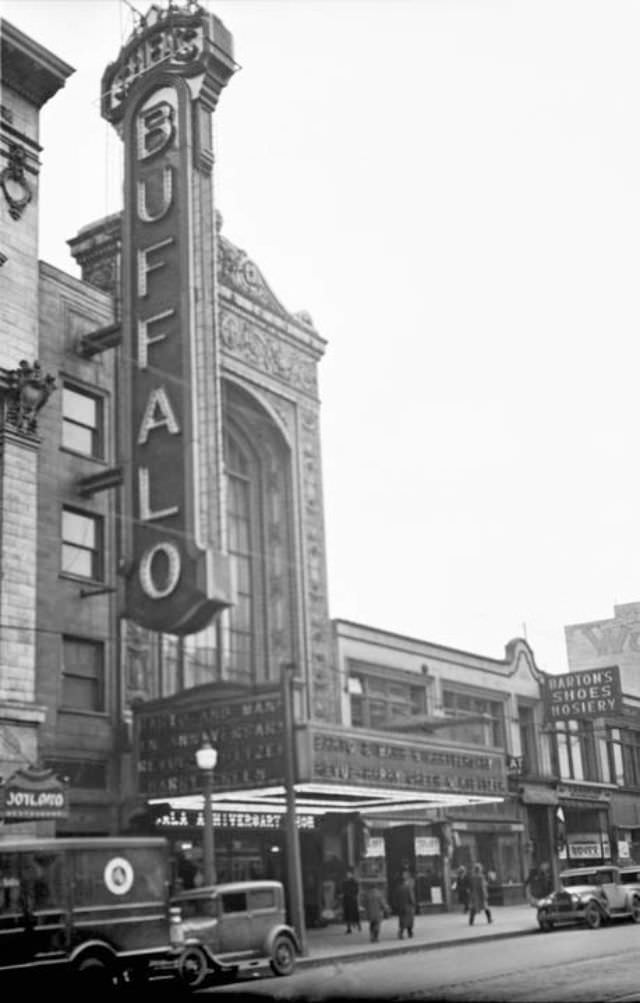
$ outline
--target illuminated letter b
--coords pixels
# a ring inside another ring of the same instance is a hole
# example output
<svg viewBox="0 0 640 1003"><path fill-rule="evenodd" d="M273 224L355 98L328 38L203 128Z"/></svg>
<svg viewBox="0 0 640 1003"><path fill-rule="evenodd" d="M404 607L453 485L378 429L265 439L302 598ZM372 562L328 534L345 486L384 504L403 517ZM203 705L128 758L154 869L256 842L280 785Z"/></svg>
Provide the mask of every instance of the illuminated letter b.
<svg viewBox="0 0 640 1003"><path fill-rule="evenodd" d="M137 146L138 160L144 160L161 152L170 145L174 137L174 126L173 122L174 110L168 102L161 101L142 111L138 118L138 142Z"/></svg>

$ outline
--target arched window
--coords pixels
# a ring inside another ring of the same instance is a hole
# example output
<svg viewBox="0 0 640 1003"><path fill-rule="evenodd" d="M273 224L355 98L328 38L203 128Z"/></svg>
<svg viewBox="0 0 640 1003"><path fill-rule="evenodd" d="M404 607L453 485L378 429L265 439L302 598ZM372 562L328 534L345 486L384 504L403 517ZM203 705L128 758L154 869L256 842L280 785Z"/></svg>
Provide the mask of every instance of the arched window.
<svg viewBox="0 0 640 1003"><path fill-rule="evenodd" d="M233 605L202 632L182 638L161 635L158 653L159 670L158 691L162 696L209 682L224 681L247 685L279 680L282 664L295 659L295 571L291 466L289 450L279 429L255 398L234 384L225 383L223 397L223 448L226 507L226 547L230 561Z"/></svg>
<svg viewBox="0 0 640 1003"><path fill-rule="evenodd" d="M224 436L225 471L227 482L227 543L231 566L231 574L235 603L228 613L228 633L226 677L234 681L250 683L256 678L256 629L260 618L256 603L256 593L259 582L256 572L262 543L258 525L259 465L251 459L228 427Z"/></svg>
<svg viewBox="0 0 640 1003"><path fill-rule="evenodd" d="M278 427L254 397L234 384L225 383L223 402L223 432L226 493L227 548L230 557L234 604L221 618L225 628L222 678L248 684L279 680L281 664L294 659L294 602L296 574L295 569L290 451Z"/></svg>

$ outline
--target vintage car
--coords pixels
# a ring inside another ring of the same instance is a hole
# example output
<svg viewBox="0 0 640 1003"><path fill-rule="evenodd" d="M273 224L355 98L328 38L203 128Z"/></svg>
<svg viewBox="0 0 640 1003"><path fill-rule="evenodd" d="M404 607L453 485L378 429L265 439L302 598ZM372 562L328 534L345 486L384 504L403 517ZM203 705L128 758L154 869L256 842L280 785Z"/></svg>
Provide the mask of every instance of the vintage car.
<svg viewBox="0 0 640 1003"><path fill-rule="evenodd" d="M179 976L185 986L195 990L210 982L232 980L239 974L270 967L274 974L281 976L290 974L294 969L300 946L296 933L285 921L284 889L280 882L264 880L217 884L182 892L172 897L171 904L174 909L172 943L177 946L176 963Z"/></svg>
<svg viewBox="0 0 640 1003"><path fill-rule="evenodd" d="M613 919L630 917L635 923L640 923L640 883L636 880L640 875L640 868L624 868L608 865L572 869L561 872L560 877L561 889L540 900L537 905L537 919L541 931L547 932L557 925L583 923L594 930Z"/></svg>

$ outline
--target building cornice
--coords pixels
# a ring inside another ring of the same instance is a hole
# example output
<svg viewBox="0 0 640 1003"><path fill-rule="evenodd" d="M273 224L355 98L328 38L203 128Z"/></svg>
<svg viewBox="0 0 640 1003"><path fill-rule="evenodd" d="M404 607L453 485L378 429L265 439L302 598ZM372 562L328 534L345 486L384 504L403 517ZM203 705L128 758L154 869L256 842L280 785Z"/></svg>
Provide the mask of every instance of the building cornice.
<svg viewBox="0 0 640 1003"><path fill-rule="evenodd" d="M68 77L74 72L74 68L19 30L5 19L0 19L1 54L0 59L3 85L19 94L37 108L41 107L63 87Z"/></svg>

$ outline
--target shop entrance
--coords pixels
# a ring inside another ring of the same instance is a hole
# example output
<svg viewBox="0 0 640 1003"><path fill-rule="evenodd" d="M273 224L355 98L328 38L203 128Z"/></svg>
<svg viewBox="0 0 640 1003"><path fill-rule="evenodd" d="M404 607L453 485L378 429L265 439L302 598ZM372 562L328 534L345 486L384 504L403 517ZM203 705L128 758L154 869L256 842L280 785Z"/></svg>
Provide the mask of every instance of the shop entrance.
<svg viewBox="0 0 640 1003"><path fill-rule="evenodd" d="M415 875L414 827L409 825L390 828L385 834L385 847L386 869L390 902L393 908L393 903L395 890L400 881L403 869L407 868L414 877Z"/></svg>

